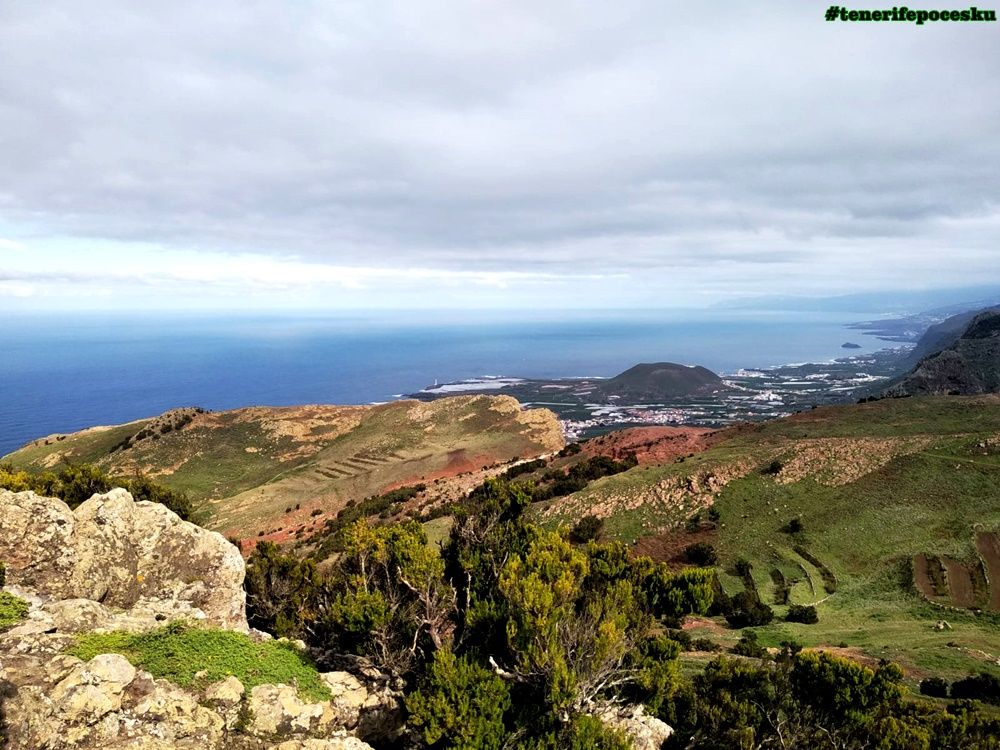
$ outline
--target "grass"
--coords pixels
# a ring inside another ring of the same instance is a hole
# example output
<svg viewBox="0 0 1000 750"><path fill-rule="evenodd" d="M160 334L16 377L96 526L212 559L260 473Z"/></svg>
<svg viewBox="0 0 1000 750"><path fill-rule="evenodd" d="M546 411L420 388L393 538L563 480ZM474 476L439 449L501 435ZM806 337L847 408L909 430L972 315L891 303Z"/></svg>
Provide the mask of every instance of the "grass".
<svg viewBox="0 0 1000 750"><path fill-rule="evenodd" d="M28 603L21 599L9 593L0 591L0 631L5 630L15 625L27 616L29 609Z"/></svg>
<svg viewBox="0 0 1000 750"><path fill-rule="evenodd" d="M79 636L67 652L83 660L105 653L120 653L136 666L149 672L155 677L166 679L181 687L196 687L232 676L237 677L248 691L260 684L286 684L295 685L301 698L315 702L330 699L330 693L321 680L314 664L291 644L277 641L254 642L248 636L230 631L211 629L174 623L163 628L143 633L112 632L108 633L90 633Z"/></svg>

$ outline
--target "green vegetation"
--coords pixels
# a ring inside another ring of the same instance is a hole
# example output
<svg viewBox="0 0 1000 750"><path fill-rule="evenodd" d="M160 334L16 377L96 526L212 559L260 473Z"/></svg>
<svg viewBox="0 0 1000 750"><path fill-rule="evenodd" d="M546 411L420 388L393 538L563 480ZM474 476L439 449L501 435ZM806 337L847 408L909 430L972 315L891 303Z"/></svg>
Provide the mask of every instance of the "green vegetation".
<svg viewBox="0 0 1000 750"><path fill-rule="evenodd" d="M667 747L716 750L740 747L951 750L999 747L1000 722L965 702L946 706L911 697L899 667L886 661L873 668L830 653L807 651L788 637L771 657L768 628L745 631L731 650L741 658L716 657L697 670L682 670L678 657L685 649L716 650L718 645L678 630L685 616L720 611L731 617L770 619L771 610L759 601L752 562L740 559L734 568L745 589L731 597L721 591L715 572L701 568L673 572L647 558L633 557L622 543L571 544L566 529L546 530L526 521L532 487L496 478L478 487L458 510L443 549L428 545L423 528L412 522L371 527L363 519L341 530L341 553L322 574L311 561L287 557L272 545L261 545L251 558L247 581L250 621L276 626L323 651L359 655L405 681L410 725L425 748L498 749L502 747L628 750L629 741L591 715L601 706L638 703L676 729ZM992 695L1000 682L981 674L952 684L951 696ZM816 611L802 606L806 621Z"/></svg>
<svg viewBox="0 0 1000 750"><path fill-rule="evenodd" d="M376 517L386 519L399 512L401 505L426 490L426 485L421 483L414 486L399 488L383 494L367 497L359 502L349 501L346 507L340 510L335 518L326 520L321 531L309 537L308 542L316 547L311 556L322 561L335 553L343 551L341 531L359 520Z"/></svg>
<svg viewBox="0 0 1000 750"><path fill-rule="evenodd" d="M585 716L593 704L625 698L665 707L678 686L677 645L657 634L658 629L691 613L707 613L712 601L713 574L697 568L675 574L645 558L632 559L623 544L572 545L561 532L543 530L527 522L524 513L531 500L531 487L494 478L473 492L458 512L443 550L428 545L422 527L412 522L375 526L359 520L341 531L341 553L325 573L318 573L313 563L282 555L271 545L261 545L249 560L247 582L249 621L276 626L322 650L360 655L412 685L408 700L413 727L430 747L496 748L516 737L522 747L626 748L621 737Z"/></svg>
<svg viewBox="0 0 1000 750"><path fill-rule="evenodd" d="M153 482L144 476L118 477L110 476L96 466L85 464L64 466L57 472L48 471L36 473L15 469L10 463L0 464L0 488L17 492L31 490L40 495L62 499L73 509L95 494L105 493L115 487L121 487L129 491L135 500L161 503L185 520L191 520L195 515L195 509L186 495Z"/></svg>
<svg viewBox="0 0 1000 750"><path fill-rule="evenodd" d="M303 699L314 701L329 699L330 694L311 661L288 642L270 641L255 644L249 637L232 631L218 630L173 623L163 628L145 633L89 633L78 636L68 653L86 661L101 653L117 653L123 655L134 665L151 673L154 677L167 679L182 687L192 686L198 681L210 683L232 675L238 678L248 691L259 684L276 683L295 685ZM198 672L205 672L203 676L196 678Z"/></svg>
<svg viewBox="0 0 1000 750"><path fill-rule="evenodd" d="M570 497L538 505L532 512L549 526L573 522L595 506L606 508L604 538L629 541L666 532L680 539L675 549L683 549L686 521L692 517L691 501L709 503L725 521L716 525L710 541L718 555L719 578L729 596L750 589L745 575L731 573L741 559L750 564L750 580L759 600L774 610L775 618L758 632L762 643L772 649L793 638L807 647L845 647L873 659L887 658L901 664L913 686L927 674L954 680L981 669L1000 676L1000 617L981 572L991 561L989 544L1000 527L996 488L1000 482L1000 452L993 449L1000 431L1000 397L897 398L844 407L825 407L761 425L733 430L728 438L682 462L636 468L595 482ZM931 562L928 586L941 591L941 603L953 605L955 579L943 566L967 568L973 605L983 612L944 611L928 602L914 586L913 558L922 554ZM787 621L789 606L815 606L819 622L810 625ZM699 632L731 646L736 632ZM936 630L935 623L947 618L952 630ZM1000 576L989 574L989 582L996 590Z"/></svg>
<svg viewBox="0 0 1000 750"><path fill-rule="evenodd" d="M800 605L794 604L789 606L785 619L788 622L795 622L805 624L816 624L819 620L817 611L815 606L809 605Z"/></svg>
<svg viewBox="0 0 1000 750"><path fill-rule="evenodd" d="M587 515L580 519L569 532L569 540L575 544L584 544L591 541L597 540L600 536L603 529L603 520L593 515Z"/></svg>
<svg viewBox="0 0 1000 750"><path fill-rule="evenodd" d="M886 662L873 669L833 655L798 651L789 643L774 661L755 662L718 657L694 678L689 701L690 709L679 717L676 736L690 738L686 746L708 750L729 750L733 748L861 748L872 747L903 750L954 749L980 750L1000 747L1000 722L960 703L943 710L937 706L908 700L900 669ZM671 747L685 747L672 738Z"/></svg>
<svg viewBox="0 0 1000 750"><path fill-rule="evenodd" d="M594 456L569 466L568 470L552 469L543 473L533 489L532 500L538 502L578 492L595 480L627 471L637 465L637 460L633 455L622 461L617 461L606 456Z"/></svg>
<svg viewBox="0 0 1000 750"><path fill-rule="evenodd" d="M29 609L28 603L21 599L7 592L0 591L0 631L5 630L15 625L27 616Z"/></svg>

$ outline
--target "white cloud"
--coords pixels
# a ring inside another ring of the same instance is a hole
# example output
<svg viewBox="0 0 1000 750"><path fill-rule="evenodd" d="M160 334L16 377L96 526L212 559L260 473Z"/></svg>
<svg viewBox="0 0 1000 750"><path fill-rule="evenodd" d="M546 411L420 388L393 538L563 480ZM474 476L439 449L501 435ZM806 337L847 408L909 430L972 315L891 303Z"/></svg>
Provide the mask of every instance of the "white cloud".
<svg viewBox="0 0 1000 750"><path fill-rule="evenodd" d="M1000 281L997 248L1000 176L1000 77L969 74L1000 66L993 24L844 24L823 22L821 7L790 0L753 8L728 0L705 7L683 3L495 0L465 5L440 0L313 3L180 2L139 6L121 0L14 2L0 5L0 120L0 226L30 240L31 270L52 279L74 268L44 243L58 237L101 249L87 273L164 289L188 282L228 295L236 291L326 287L365 293L372 302L388 288L422 289L449 304L467 301L466 288L508 290L510 305L531 305L539 284L570 305L582 298L605 305L771 291L836 293L866 288Z"/></svg>

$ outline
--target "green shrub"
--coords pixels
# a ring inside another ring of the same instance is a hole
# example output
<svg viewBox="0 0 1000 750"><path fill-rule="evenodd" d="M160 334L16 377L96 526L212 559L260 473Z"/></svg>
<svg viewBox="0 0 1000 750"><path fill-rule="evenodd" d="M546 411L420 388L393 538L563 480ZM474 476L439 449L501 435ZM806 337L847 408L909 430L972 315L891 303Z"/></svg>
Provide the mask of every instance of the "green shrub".
<svg viewBox="0 0 1000 750"><path fill-rule="evenodd" d="M495 750L501 747L505 735L504 716L511 704L510 692L506 683L488 669L446 649L437 652L420 687L406 698L406 706L410 714L409 721L428 745L445 747L457 750Z"/></svg>
<svg viewBox="0 0 1000 750"><path fill-rule="evenodd" d="M763 658L767 656L767 650L759 644L757 633L753 631L748 631L743 633L740 639L732 649L732 653L743 656L755 658Z"/></svg>
<svg viewBox="0 0 1000 750"><path fill-rule="evenodd" d="M947 681L939 677L930 677L921 681L919 687L920 693L931 697L948 698L949 686Z"/></svg>
<svg viewBox="0 0 1000 750"><path fill-rule="evenodd" d="M97 467L87 464L74 464L63 467L58 473L44 472L38 474L15 470L11 464L2 464L0 468L0 487L14 491L33 491L42 496L59 498L73 509L95 494L105 493L114 487L121 487L129 491L135 500L161 503L185 520L193 520L196 511L185 494L155 483L142 475L127 477L111 477Z"/></svg>
<svg viewBox="0 0 1000 750"><path fill-rule="evenodd" d="M711 566L716 564L718 560L718 556L715 549L711 544L704 542L699 542L688 546L684 549L684 556L687 561L694 565L701 566Z"/></svg>
<svg viewBox="0 0 1000 750"><path fill-rule="evenodd" d="M770 607L763 603L753 594L744 590L731 598L730 609L725 616L730 625L735 628L741 628L753 626L759 626L768 624L773 620L774 614Z"/></svg>
<svg viewBox="0 0 1000 750"><path fill-rule="evenodd" d="M583 517L574 525L569 534L569 540L575 544L581 544L598 539L603 529L604 523L602 519L592 515L587 515Z"/></svg>
<svg viewBox="0 0 1000 750"><path fill-rule="evenodd" d="M952 682L950 694L953 699L974 699L1000 706L1000 677L983 672Z"/></svg>
<svg viewBox="0 0 1000 750"><path fill-rule="evenodd" d="M791 604L785 618L786 622L795 622L805 624L816 624L819 620L818 613L815 606L809 605L803 605Z"/></svg>
<svg viewBox="0 0 1000 750"><path fill-rule="evenodd" d="M0 631L5 630L16 624L27 616L29 609L27 602L13 595L6 592L0 592Z"/></svg>
<svg viewBox="0 0 1000 750"><path fill-rule="evenodd" d="M99 654L116 653L123 655L134 665L151 673L154 677L166 679L182 687L195 686L197 673L204 671L203 683L215 682L231 675L236 676L248 691L258 685L272 683L295 684L302 698L313 701L330 699L330 692L320 679L316 667L308 658L287 641L254 642L247 636L236 632L191 626L177 622L157 630L141 633L114 632L108 633L89 633L79 636L67 652L83 660L88 660Z"/></svg>

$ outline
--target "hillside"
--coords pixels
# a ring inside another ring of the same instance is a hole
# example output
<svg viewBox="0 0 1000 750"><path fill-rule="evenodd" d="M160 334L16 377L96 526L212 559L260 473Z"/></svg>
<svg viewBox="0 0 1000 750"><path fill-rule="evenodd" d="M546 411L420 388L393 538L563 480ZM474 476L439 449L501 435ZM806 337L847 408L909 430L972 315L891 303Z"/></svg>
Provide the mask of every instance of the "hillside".
<svg viewBox="0 0 1000 750"><path fill-rule="evenodd" d="M847 407L824 407L761 425L735 427L715 433L702 451L600 479L576 494L537 504L534 511L544 523L572 525L586 513L604 518L604 536L636 543L636 550L682 565L684 548L695 542L709 542L717 550L723 583L731 595L748 583L733 571L738 560L750 561L752 585L780 618L759 631L762 641L771 647L790 637L806 645L832 647L863 658L889 658L902 663L913 680L931 672L955 676L977 668L1000 673L1000 545L1000 395L973 397L890 399ZM815 626L780 622L787 606L777 603L816 604L821 622ZM739 636L719 619L705 621L692 632L725 643ZM951 629L934 629L939 620L947 620Z"/></svg>
<svg viewBox="0 0 1000 750"><path fill-rule="evenodd" d="M976 314L967 321L960 335L944 348L923 358L913 369L884 391L887 396L938 395L956 394L968 395L1000 391L1000 311L988 310ZM946 329L932 335L929 341L939 342L946 339Z"/></svg>
<svg viewBox="0 0 1000 750"><path fill-rule="evenodd" d="M254 407L214 413L196 409L174 410L156 418L39 439L4 458L19 468L48 470L69 462L89 462L113 474L146 473L168 487L187 492L193 500L205 502L210 513L205 525L233 536L259 538L278 535L294 526L317 524L352 501L404 485L450 479L457 475L523 457L532 457L562 448L563 440L555 415L544 409L524 410L510 397L460 396L428 403L401 401L373 406Z"/></svg>
<svg viewBox="0 0 1000 750"><path fill-rule="evenodd" d="M925 358L941 351L953 345L962 335L965 330L975 317L981 313L990 310L1000 310L1000 306L966 311L954 315L940 322L929 326L907 357L904 364L909 367L913 367Z"/></svg>

